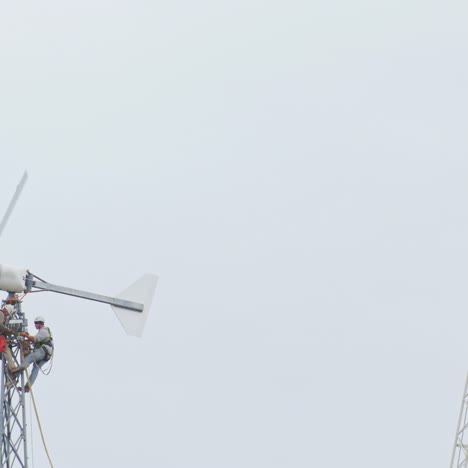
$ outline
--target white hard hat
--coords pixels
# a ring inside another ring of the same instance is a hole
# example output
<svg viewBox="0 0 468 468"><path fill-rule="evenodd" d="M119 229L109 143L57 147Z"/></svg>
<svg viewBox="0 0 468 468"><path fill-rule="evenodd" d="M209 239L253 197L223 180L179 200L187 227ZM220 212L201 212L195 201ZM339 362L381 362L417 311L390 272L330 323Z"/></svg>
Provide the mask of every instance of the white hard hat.
<svg viewBox="0 0 468 468"><path fill-rule="evenodd" d="M45 321L44 317L40 316L39 316L34 319L35 324L36 322L40 322L44 323Z"/></svg>

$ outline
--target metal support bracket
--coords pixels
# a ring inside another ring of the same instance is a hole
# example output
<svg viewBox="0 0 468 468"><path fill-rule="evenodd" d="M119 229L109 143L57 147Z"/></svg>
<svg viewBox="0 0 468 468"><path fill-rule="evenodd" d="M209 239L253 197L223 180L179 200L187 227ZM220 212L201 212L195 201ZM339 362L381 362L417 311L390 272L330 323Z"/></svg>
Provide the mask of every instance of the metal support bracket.
<svg viewBox="0 0 468 468"><path fill-rule="evenodd" d="M97 294L79 290L61 286L41 281L31 281L31 287L38 289L81 298L103 303L109 304L113 306L138 312L143 312L144 306L143 304L112 297Z"/></svg>

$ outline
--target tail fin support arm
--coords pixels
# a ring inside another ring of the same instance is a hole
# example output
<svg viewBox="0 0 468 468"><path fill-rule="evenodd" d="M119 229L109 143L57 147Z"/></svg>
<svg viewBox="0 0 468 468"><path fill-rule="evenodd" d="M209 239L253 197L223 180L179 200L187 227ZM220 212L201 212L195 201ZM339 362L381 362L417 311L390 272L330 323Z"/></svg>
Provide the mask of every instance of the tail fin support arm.
<svg viewBox="0 0 468 468"><path fill-rule="evenodd" d="M31 288L63 294L108 304L117 307L142 313L145 305L139 303L113 297L101 295L57 285L41 281L34 280L30 282Z"/></svg>

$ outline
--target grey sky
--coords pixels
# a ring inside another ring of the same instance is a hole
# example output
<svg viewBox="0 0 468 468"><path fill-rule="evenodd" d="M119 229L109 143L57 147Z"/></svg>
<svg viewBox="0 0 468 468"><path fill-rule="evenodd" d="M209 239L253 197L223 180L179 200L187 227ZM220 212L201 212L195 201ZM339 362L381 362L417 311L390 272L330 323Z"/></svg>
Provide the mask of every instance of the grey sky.
<svg viewBox="0 0 468 468"><path fill-rule="evenodd" d="M3 163L0 213L5 208L24 169L29 170L29 182L1 240L1 262L27 267L51 282L106 294L119 293L146 271L161 275L143 339L128 338L107 306L51 294L32 295L23 305L30 316L45 315L55 335L57 351L52 375L37 380L36 395L51 455L57 467L227 468L351 466L355 467L448 466L467 364L468 200L466 142L467 76L466 54L468 5L461 1L237 1L163 2L86 1L3 2L0 18L1 66L0 148ZM34 441L35 468L48 466L38 438Z"/></svg>

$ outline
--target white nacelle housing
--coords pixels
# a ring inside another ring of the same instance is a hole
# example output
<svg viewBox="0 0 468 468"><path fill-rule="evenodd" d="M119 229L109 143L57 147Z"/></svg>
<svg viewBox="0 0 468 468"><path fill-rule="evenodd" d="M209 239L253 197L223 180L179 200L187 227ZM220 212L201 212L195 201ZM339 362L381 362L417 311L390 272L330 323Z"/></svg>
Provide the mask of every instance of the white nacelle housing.
<svg viewBox="0 0 468 468"><path fill-rule="evenodd" d="M25 279L27 274L27 270L20 268L2 264L0 266L0 290L8 292L20 293L26 290Z"/></svg>

